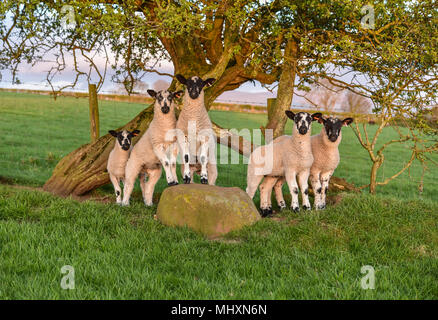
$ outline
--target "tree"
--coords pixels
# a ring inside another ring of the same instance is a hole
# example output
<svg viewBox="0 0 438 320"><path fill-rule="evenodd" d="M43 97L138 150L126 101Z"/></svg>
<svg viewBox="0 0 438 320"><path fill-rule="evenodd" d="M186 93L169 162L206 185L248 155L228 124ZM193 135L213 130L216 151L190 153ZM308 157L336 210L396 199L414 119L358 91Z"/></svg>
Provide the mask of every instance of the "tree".
<svg viewBox="0 0 438 320"><path fill-rule="evenodd" d="M436 7L434 1L408 2L391 0L374 6L376 20L374 29L362 21L365 1L336 0L332 1L309 0L293 1L283 0L261 1L252 0L154 1L149 0L107 1L43 1L29 0L21 2L7 0L1 4L0 15L11 17L11 23L0 22L0 36L4 49L0 54L0 68L10 70L15 80L23 60L34 63L55 55L54 66L48 74L47 81L66 68L65 54L73 55L73 67L76 73L72 86L76 84L79 77L102 84L105 74L94 64L93 55L97 52L106 54L108 48L115 53L116 62L112 66L117 69L120 80L134 83L145 71L174 77L156 70L160 60L167 59L173 63L175 72L187 76L198 75L204 78L213 77L218 81L204 93L207 110L222 92L235 89L247 81L258 81L267 87L279 81L278 100L272 121L267 125L281 135L285 123L284 110L289 108L294 88L308 91L316 81L326 81L337 88L346 89L372 99L376 112L397 106L399 102L391 96L399 90L399 96L420 95L418 109L436 95ZM73 152L60 162L46 186L47 190L64 194L86 192L97 185L89 182L89 188L78 188L82 180L90 181L104 166L105 160L96 153L106 153L111 146L105 136L86 148L90 157L83 157L83 147ZM74 10L75 27L64 29L62 22L65 17L65 5L70 5ZM405 77L414 76L410 86L403 87L398 71L409 66L412 71L399 73ZM240 139L239 144L231 147L248 154L248 143ZM85 173L66 169L65 163L73 163ZM84 71L78 62L80 57L89 64L89 69ZM170 89L175 89L180 85L173 79Z"/></svg>
<svg viewBox="0 0 438 320"><path fill-rule="evenodd" d="M169 82L162 80L158 80L153 83L153 88L155 91L166 90L170 87L171 84Z"/></svg>
<svg viewBox="0 0 438 320"><path fill-rule="evenodd" d="M344 94L343 90L338 88L327 80L322 80L314 86L308 95L306 95L306 99L318 110L323 110L327 112L333 112L338 104L342 99Z"/></svg>
<svg viewBox="0 0 438 320"><path fill-rule="evenodd" d="M341 105L341 109L346 112L357 114L368 114L371 110L371 101L365 97L355 93L351 91L347 91L344 96L344 98Z"/></svg>

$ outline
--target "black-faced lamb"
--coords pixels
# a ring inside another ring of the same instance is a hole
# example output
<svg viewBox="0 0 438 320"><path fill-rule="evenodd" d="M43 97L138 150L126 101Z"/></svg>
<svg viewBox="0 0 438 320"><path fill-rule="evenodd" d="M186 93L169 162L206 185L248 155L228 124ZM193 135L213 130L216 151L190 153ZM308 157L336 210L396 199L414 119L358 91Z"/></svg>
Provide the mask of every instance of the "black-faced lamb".
<svg viewBox="0 0 438 320"><path fill-rule="evenodd" d="M197 76L187 79L179 73L176 77L179 82L186 86L185 93L183 100L183 108L179 116L177 124L178 142L183 163L182 170L184 183L189 183L193 182L193 175L195 172L200 174L200 180L202 184L207 184L214 185L217 178L216 153L216 141L212 127L212 124L204 104L204 94L203 87L210 86L214 83L215 79L211 78L204 80Z"/></svg>
<svg viewBox="0 0 438 320"><path fill-rule="evenodd" d="M168 184L170 186L178 184L176 172L176 160L178 152L175 130L176 123L174 99L180 97L182 91L175 92L163 91L156 92L148 89L148 93L155 99L154 106L154 116L147 130L133 148L128 161L126 165L124 191L122 205L129 205L129 200L135 183L136 177L140 175L140 185L142 190L144 201L147 206L151 206L153 196L154 188L161 175L162 167L164 167ZM146 175L149 179L145 182Z"/></svg>
<svg viewBox="0 0 438 320"><path fill-rule="evenodd" d="M110 153L108 159L107 166L107 170L109 174L110 180L114 186L116 197L116 201L119 205L122 201L122 196L121 192L120 181L124 183L125 177L125 169L129 156L131 150L132 138L140 133L139 129L131 132L126 130L121 131L117 132L113 130L110 130L109 133L116 138L116 141L114 147Z"/></svg>
<svg viewBox="0 0 438 320"><path fill-rule="evenodd" d="M258 148L251 154L248 165L247 180L247 193L252 199L261 180L265 177L265 181L260 187L260 204L262 216L266 216L272 213L272 207L270 207L270 199L268 199L273 185L278 177L285 177L291 193L292 199L291 206L294 211L299 211L298 192L298 184L301 190L303 202L303 209L310 210L310 203L308 197L308 178L313 161L313 157L311 149L310 136L312 121L318 120L322 115L321 113L310 114L305 112L300 112L296 114L288 110L285 114L294 121L292 136L283 136L279 137L269 144Z"/></svg>
<svg viewBox="0 0 438 320"><path fill-rule="evenodd" d="M314 161L310 170L310 180L315 196L314 206L316 210L320 210L326 208L326 197L330 179L334 171L338 166L340 159L339 151L338 147L342 139L341 127L350 125L353 121L353 118L346 118L342 120L333 117L325 118L321 118L317 120L323 125L320 133L311 137L311 144ZM278 205L281 208L284 201L282 191L282 186L284 182L284 178L281 178L272 180L266 188L273 184Z"/></svg>

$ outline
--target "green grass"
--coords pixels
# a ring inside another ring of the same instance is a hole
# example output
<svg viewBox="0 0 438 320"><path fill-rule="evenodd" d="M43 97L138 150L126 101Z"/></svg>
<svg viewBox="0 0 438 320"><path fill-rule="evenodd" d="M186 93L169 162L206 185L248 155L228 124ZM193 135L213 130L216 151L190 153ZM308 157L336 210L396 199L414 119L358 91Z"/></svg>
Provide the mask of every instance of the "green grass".
<svg viewBox="0 0 438 320"><path fill-rule="evenodd" d="M417 186L421 168L414 166L412 170L386 186L378 189L379 195L374 197L367 194L342 194L342 200L324 211L307 214L285 211L274 219L264 219L252 226L230 234L219 241L211 241L187 229L165 227L153 219L156 208L144 208L137 188L130 208L90 201L81 203L70 199L61 199L40 191L0 184L0 299L92 299L126 298L133 299L308 299L400 299L438 299L438 203L436 199L438 173L432 168L426 173L423 198L418 197ZM55 101L45 96L0 92L0 135L0 177L2 181L38 187L44 184L59 159L82 144L89 142L88 104L86 99L60 98ZM351 129L345 127L341 147L341 163L335 174L359 185L367 183L370 163L367 155L360 147ZM101 133L121 126L143 109L144 105L116 102L100 101ZM265 116L215 111L210 111L211 118L225 128L259 128L266 120ZM219 185L245 187L246 165L219 165ZM388 176L400 166L409 153L401 145L389 149L381 175ZM376 271L376 290L360 289L361 269L362 265L372 265ZM60 268L71 264L75 269L75 290L61 290L60 285L62 276ZM98 193L113 196L112 185L101 187ZM395 135L388 127L383 134L385 140ZM163 177L157 187L158 194L165 186ZM314 132L319 131L319 125L315 125ZM291 130L289 122L287 132Z"/></svg>
<svg viewBox="0 0 438 320"><path fill-rule="evenodd" d="M61 199L42 192L21 190L0 186L0 236L1 252L0 275L0 299L40 298L45 299L117 299L121 298L140 299L332 299L398 299L417 298L436 299L438 295L437 269L438 265L438 204L416 200L408 202L366 195L346 195L340 204L325 211L306 214L282 213L280 222L265 218L253 226L231 234L220 241L210 241L187 229L165 227L153 219L154 209L146 209L139 201L128 208L92 202L79 203L73 200ZM375 290L360 289L361 269L362 265L372 265L376 271ZM62 275L60 270L65 264L75 267L75 290L63 290L60 286Z"/></svg>

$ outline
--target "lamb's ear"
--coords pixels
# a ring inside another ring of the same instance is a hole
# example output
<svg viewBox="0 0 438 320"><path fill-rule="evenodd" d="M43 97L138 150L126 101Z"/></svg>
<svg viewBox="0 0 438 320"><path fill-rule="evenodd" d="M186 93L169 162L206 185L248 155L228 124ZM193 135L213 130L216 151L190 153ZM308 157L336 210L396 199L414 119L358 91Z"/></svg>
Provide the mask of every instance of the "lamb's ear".
<svg viewBox="0 0 438 320"><path fill-rule="evenodd" d="M183 75L179 74L177 74L176 77L179 82L184 85L186 85L187 81L187 80Z"/></svg>
<svg viewBox="0 0 438 320"><path fill-rule="evenodd" d="M154 98L155 98L157 93L153 90L152 89L148 89L147 91L150 96Z"/></svg>
<svg viewBox="0 0 438 320"><path fill-rule="evenodd" d="M204 83L207 87L213 86L211 85L217 80L214 78L209 78L205 80Z"/></svg>
<svg viewBox="0 0 438 320"><path fill-rule="evenodd" d="M346 119L342 120L343 126L347 126L351 124L353 122L353 118L344 118Z"/></svg>
<svg viewBox="0 0 438 320"><path fill-rule="evenodd" d="M292 111L288 110L286 110L285 113L289 119L290 118L292 120L294 120L295 115Z"/></svg>
<svg viewBox="0 0 438 320"><path fill-rule="evenodd" d="M178 91L174 93L173 94L174 97L176 98L180 98L184 92L185 91L181 90L179 91Z"/></svg>
<svg viewBox="0 0 438 320"><path fill-rule="evenodd" d="M112 136L117 137L118 135L118 133L117 132L113 130L110 130L108 131Z"/></svg>
<svg viewBox="0 0 438 320"><path fill-rule="evenodd" d="M135 137L136 136L140 133L140 130L133 130L130 134Z"/></svg>

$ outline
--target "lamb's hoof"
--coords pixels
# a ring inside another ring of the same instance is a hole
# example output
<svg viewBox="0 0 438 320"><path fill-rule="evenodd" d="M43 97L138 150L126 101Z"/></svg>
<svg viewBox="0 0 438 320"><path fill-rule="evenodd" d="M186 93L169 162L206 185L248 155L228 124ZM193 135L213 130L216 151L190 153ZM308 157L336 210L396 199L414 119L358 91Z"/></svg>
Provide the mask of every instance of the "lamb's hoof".
<svg viewBox="0 0 438 320"><path fill-rule="evenodd" d="M291 209L296 213L300 211L300 207L298 206L294 207Z"/></svg>
<svg viewBox="0 0 438 320"><path fill-rule="evenodd" d="M287 208L285 203L283 202L282 202L277 206L279 206L279 210L282 211L286 209Z"/></svg>
<svg viewBox="0 0 438 320"><path fill-rule="evenodd" d="M201 177L200 181L202 185L203 184L208 184L208 179L204 177Z"/></svg>
<svg viewBox="0 0 438 320"><path fill-rule="evenodd" d="M173 186L178 185L178 181L171 181L173 182L169 182L168 185L169 186Z"/></svg>
<svg viewBox="0 0 438 320"><path fill-rule="evenodd" d="M322 205L319 205L315 208L318 210L323 210L327 207L326 206L325 204L320 204Z"/></svg>
<svg viewBox="0 0 438 320"><path fill-rule="evenodd" d="M184 182L184 184L190 184L191 180L190 176L184 176L183 180Z"/></svg>
<svg viewBox="0 0 438 320"><path fill-rule="evenodd" d="M305 210L310 211L311 209L311 207L306 205L303 205L303 210Z"/></svg>
<svg viewBox="0 0 438 320"><path fill-rule="evenodd" d="M120 205L124 207L125 207L129 206L129 202L122 202Z"/></svg>
<svg viewBox="0 0 438 320"><path fill-rule="evenodd" d="M273 212L271 207L267 207L269 208L261 208L261 215L262 217L266 217L272 214Z"/></svg>

